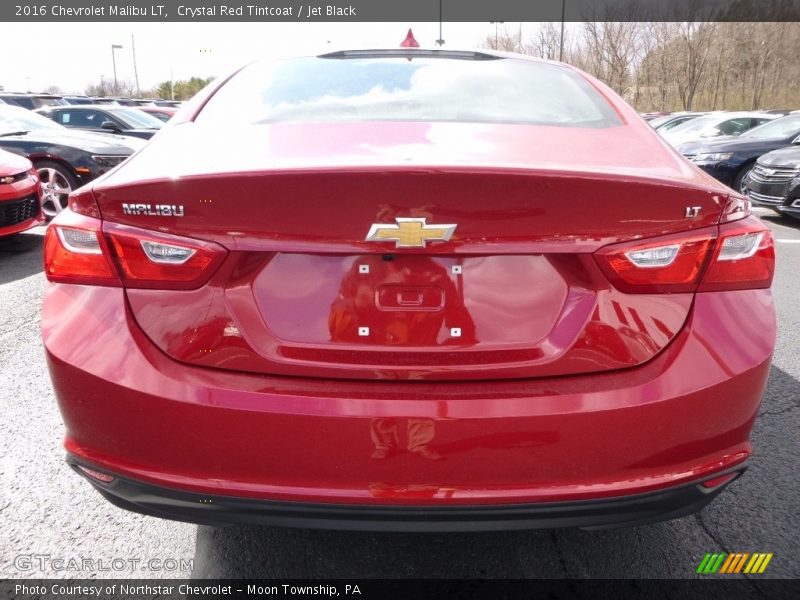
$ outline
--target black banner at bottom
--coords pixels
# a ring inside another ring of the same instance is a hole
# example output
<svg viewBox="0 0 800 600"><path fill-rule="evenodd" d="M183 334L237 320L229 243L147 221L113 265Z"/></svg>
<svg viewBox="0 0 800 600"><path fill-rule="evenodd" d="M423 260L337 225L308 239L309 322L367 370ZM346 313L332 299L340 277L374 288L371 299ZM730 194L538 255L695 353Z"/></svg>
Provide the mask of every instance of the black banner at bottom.
<svg viewBox="0 0 800 600"><path fill-rule="evenodd" d="M221 598L259 600L270 598L348 598L369 600L435 598L493 599L610 599L645 598L649 600L703 600L751 598L789 600L800 598L800 580L713 577L706 579L678 580L653 579L641 580L590 579L572 580L419 580L269 580L168 580L79 579L71 580L35 579L25 580L0 580L0 597L22 600L120 600L154 598L165 600L196 600Z"/></svg>

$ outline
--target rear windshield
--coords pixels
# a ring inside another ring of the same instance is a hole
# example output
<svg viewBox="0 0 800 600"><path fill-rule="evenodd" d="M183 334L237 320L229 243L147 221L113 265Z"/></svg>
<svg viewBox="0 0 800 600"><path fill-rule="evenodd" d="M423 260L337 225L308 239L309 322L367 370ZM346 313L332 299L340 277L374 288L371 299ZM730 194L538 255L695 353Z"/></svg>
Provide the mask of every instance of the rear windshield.
<svg viewBox="0 0 800 600"><path fill-rule="evenodd" d="M410 59L405 57L337 58L312 57L269 63L255 63L240 71L213 96L197 117L196 122L208 124L261 123L292 121L432 121L527 124L584 127L608 127L621 124L616 112L588 81L568 68L552 64L513 59L466 60L427 57Z"/></svg>

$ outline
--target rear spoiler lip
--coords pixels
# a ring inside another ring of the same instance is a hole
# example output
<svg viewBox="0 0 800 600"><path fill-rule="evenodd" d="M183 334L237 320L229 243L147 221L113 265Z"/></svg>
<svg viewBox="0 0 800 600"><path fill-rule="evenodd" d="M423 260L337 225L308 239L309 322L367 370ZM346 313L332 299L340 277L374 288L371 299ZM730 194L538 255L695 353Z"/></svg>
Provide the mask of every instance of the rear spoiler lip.
<svg viewBox="0 0 800 600"><path fill-rule="evenodd" d="M570 178L597 181L624 181L633 184L653 185L706 193L727 197L731 191L721 184L707 183L697 179L678 178L680 170L662 174L645 174L641 171L622 169L612 171L562 165L551 167L529 167L482 163L478 164L471 163L447 164L413 164L381 163L365 164L351 163L343 164L305 163L294 166L284 165L256 170L224 171L205 173L176 174L169 177L163 176L120 183L106 183L105 179L96 182L94 188L100 190L119 188L135 188L139 186L160 183L174 184L176 180L192 181L206 179L273 175L280 176L326 174L351 174L398 173L421 174L486 174L522 177L529 176L545 176L557 178Z"/></svg>

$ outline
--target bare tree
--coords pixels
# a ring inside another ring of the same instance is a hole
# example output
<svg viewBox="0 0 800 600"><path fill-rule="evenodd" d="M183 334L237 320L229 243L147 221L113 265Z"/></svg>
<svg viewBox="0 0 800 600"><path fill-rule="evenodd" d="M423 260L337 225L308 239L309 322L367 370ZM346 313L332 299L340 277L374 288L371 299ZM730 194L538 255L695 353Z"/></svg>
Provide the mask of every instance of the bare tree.
<svg viewBox="0 0 800 600"><path fill-rule="evenodd" d="M630 20L633 13L617 13L617 20L607 14L588 16L581 29L566 36L564 60L601 79L641 110L697 110L779 108L800 108L795 82L800 78L800 22L773 23L701 21L713 17L692 4L683 22L677 20L652 23L643 23ZM553 23L544 23L534 30L528 26L528 39L521 39L516 28L501 27L487 35L484 45L510 51L522 52L550 60L559 58L560 26ZM626 11L636 9L621 4Z"/></svg>

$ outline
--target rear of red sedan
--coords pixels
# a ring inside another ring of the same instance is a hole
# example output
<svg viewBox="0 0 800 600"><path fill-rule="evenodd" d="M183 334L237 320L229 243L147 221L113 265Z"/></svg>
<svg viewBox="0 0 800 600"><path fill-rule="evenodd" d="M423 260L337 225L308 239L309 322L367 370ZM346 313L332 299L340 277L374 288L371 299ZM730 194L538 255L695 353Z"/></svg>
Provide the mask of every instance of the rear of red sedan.
<svg viewBox="0 0 800 600"><path fill-rule="evenodd" d="M44 219L41 207L41 195L39 177L31 162L25 158L11 153L0 150L0 238L22 232L42 223Z"/></svg>
<svg viewBox="0 0 800 600"><path fill-rule="evenodd" d="M701 509L746 468L751 451L749 437L767 378L775 335L775 314L769 289L775 264L770 231L751 215L747 201L685 162L607 87L571 67L506 55L412 50L347 52L248 67L202 94L134 158L78 192L48 230L45 249L48 284L41 323L52 379L66 426L68 462L114 504L148 514L205 523L251 522L354 529L439 530L566 526L599 527L675 518Z"/></svg>

